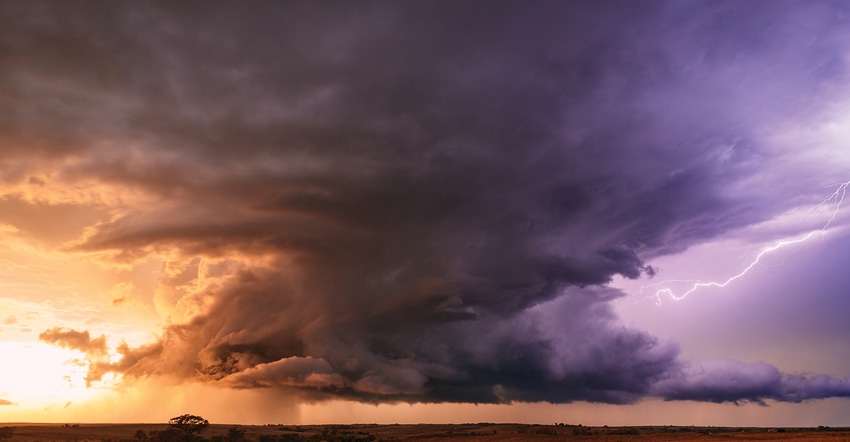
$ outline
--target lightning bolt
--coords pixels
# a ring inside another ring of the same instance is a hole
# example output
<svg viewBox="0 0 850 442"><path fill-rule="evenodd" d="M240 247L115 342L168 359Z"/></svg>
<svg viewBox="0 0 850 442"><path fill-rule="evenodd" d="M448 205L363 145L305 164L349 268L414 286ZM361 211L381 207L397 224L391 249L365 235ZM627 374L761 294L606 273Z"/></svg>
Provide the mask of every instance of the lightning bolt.
<svg viewBox="0 0 850 442"><path fill-rule="evenodd" d="M829 187L836 187L836 190L817 205L805 213L803 217L810 215L813 211L827 207L832 207L831 214L829 218L821 228L810 232L798 238L780 240L774 244L761 250L751 262L738 273L721 282L714 281L710 282L704 282L700 280L667 280L641 287L640 292L653 287L668 286L673 283L690 285L688 289L677 295L669 286L658 290L654 294L643 299L654 299L657 305L661 305L662 296L668 296L674 300L681 300L696 291L703 288L714 287L722 288L742 277L755 267L760 264L763 257L787 246L804 243L816 235L824 235L837 216L846 195L850 181L834 184Z"/></svg>

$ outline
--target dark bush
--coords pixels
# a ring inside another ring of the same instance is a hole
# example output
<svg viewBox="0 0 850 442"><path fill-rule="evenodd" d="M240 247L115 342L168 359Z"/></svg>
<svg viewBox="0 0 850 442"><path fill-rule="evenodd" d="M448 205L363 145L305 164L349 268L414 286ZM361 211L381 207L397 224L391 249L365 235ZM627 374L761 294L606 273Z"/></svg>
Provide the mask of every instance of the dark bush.
<svg viewBox="0 0 850 442"><path fill-rule="evenodd" d="M9 439L13 437L14 429L14 427L6 426L2 427L0 427L0 439Z"/></svg>

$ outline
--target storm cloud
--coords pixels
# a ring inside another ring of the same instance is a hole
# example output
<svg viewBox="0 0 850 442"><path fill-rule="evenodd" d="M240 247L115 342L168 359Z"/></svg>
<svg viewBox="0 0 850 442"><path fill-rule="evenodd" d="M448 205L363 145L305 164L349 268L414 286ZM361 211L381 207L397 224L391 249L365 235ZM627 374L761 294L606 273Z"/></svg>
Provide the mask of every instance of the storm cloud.
<svg viewBox="0 0 850 442"><path fill-rule="evenodd" d="M114 265L130 265L153 256L165 260L152 302L169 316L158 342L142 347L120 346L120 362L92 361L91 379L112 371L135 377L167 375L230 387L295 389L313 397L344 397L373 402L635 402L651 395L673 400L735 401L795 401L847 395L847 380L788 375L767 364L720 363L696 366L681 360L677 345L622 323L610 304L624 293L606 286L615 277L652 277L651 258L679 252L730 231L762 222L794 206L787 176L761 175L760 166L782 156L764 143L764 130L794 119L804 125L846 80L847 5L822 3L770 8L757 2L417 2L87 3L83 5L0 2L0 102L4 193L32 205L79 205L97 208L102 216L61 248L66 252L92 255ZM42 333L42 340L82 350L102 347L85 332L53 330Z"/></svg>
<svg viewBox="0 0 850 442"><path fill-rule="evenodd" d="M823 375L809 376L783 374L775 367L764 363L746 364L735 361L716 361L687 368L682 374L658 383L654 387L654 394L669 400L694 400L716 402L744 402L749 401L763 404L766 399L794 402L831 397L850 397L850 379L842 380Z"/></svg>

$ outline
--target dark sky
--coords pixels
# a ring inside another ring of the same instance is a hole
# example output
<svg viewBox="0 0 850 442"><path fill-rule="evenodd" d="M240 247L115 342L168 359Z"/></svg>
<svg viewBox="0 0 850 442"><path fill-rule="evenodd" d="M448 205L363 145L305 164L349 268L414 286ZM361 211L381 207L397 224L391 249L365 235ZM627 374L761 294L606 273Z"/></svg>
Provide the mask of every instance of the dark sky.
<svg viewBox="0 0 850 442"><path fill-rule="evenodd" d="M751 251L819 229L841 208L836 198L794 223L848 179L846 131L850 11L844 2L739 1L449 2L24 2L0 1L0 222L48 250L127 270L159 262L158 272L132 295L162 318L157 339L148 343L117 346L122 358L107 358L109 331L84 321L33 330L42 341L86 352L90 383L109 373L122 373L126 382L160 376L243 389L263 388L309 400L344 398L367 402L562 403L581 401L626 404L651 399L734 403L795 402L850 395L849 376L816 366L787 372L778 361L751 361L732 353L709 361L683 357L682 343L622 319L614 304L633 294L611 283L624 278L655 282L680 278L667 270L684 253L732 238ZM836 332L815 326L824 315L847 312L846 285L795 329L803 338ZM711 269L725 261L737 264L720 281L746 267L750 256L731 251L684 267ZM742 302L740 319L758 318L759 303ZM830 233L843 231L840 216L829 225ZM849 282L834 272L829 288ZM131 299L115 296L113 307Z"/></svg>

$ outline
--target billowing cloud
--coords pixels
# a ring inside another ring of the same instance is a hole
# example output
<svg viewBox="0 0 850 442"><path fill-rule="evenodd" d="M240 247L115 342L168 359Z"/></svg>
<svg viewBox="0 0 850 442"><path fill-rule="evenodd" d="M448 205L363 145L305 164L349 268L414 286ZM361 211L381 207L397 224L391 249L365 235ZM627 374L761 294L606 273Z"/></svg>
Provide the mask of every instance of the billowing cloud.
<svg viewBox="0 0 850 442"><path fill-rule="evenodd" d="M0 399L0 406L7 405L14 405L14 403L10 401L4 399Z"/></svg>
<svg viewBox="0 0 850 442"><path fill-rule="evenodd" d="M783 161L786 153L767 143L765 133L788 122L816 124L830 101L845 93L847 30L830 5L822 3L785 8L735 3L590 2L482 3L301 3L205 4L200 8L159 3L93 4L90 10L45 2L0 4L0 61L11 67L0 72L0 112L13 116L0 124L0 146L9 151L1 170L7 203L87 208L88 227L61 246L62 252L96 256L107 264L131 266L150 256L165 260L152 302L168 320L157 342L141 347L120 346L120 361L92 363L90 379L118 371L129 379L163 375L233 387L299 389L310 395L377 401L465 402L580 401L631 403L652 395L670 399L721 401L801 400L844 395L844 382L825 377L793 377L767 365L717 364L694 370L679 358L679 347L619 321L610 304L624 294L605 286L616 277L653 276L652 258L681 251L722 234L770 219L812 196L794 185L811 179L809 162L788 173L763 166ZM40 339L84 351L105 352L105 342L82 331L51 329Z"/></svg>
<svg viewBox="0 0 850 442"><path fill-rule="evenodd" d="M223 382L237 386L253 387L262 386L274 386L279 385L288 386L321 388L336 387L342 387L344 382L341 376L335 372L331 365L326 360L309 357L289 357L270 363L260 364L229 376Z"/></svg>
<svg viewBox="0 0 850 442"><path fill-rule="evenodd" d="M39 340L52 344L57 345L61 347L80 351L94 357L104 357L107 353L106 336L102 334L99 338L92 339L88 331L79 331L57 327L42 332L39 336Z"/></svg>
<svg viewBox="0 0 850 442"><path fill-rule="evenodd" d="M850 378L842 380L823 375L809 376L783 374L775 367L764 363L746 364L735 361L715 361L690 367L674 377L657 383L654 387L654 394L668 400L692 400L716 402L743 402L750 401L763 404L766 399L794 402L831 397L850 397Z"/></svg>

